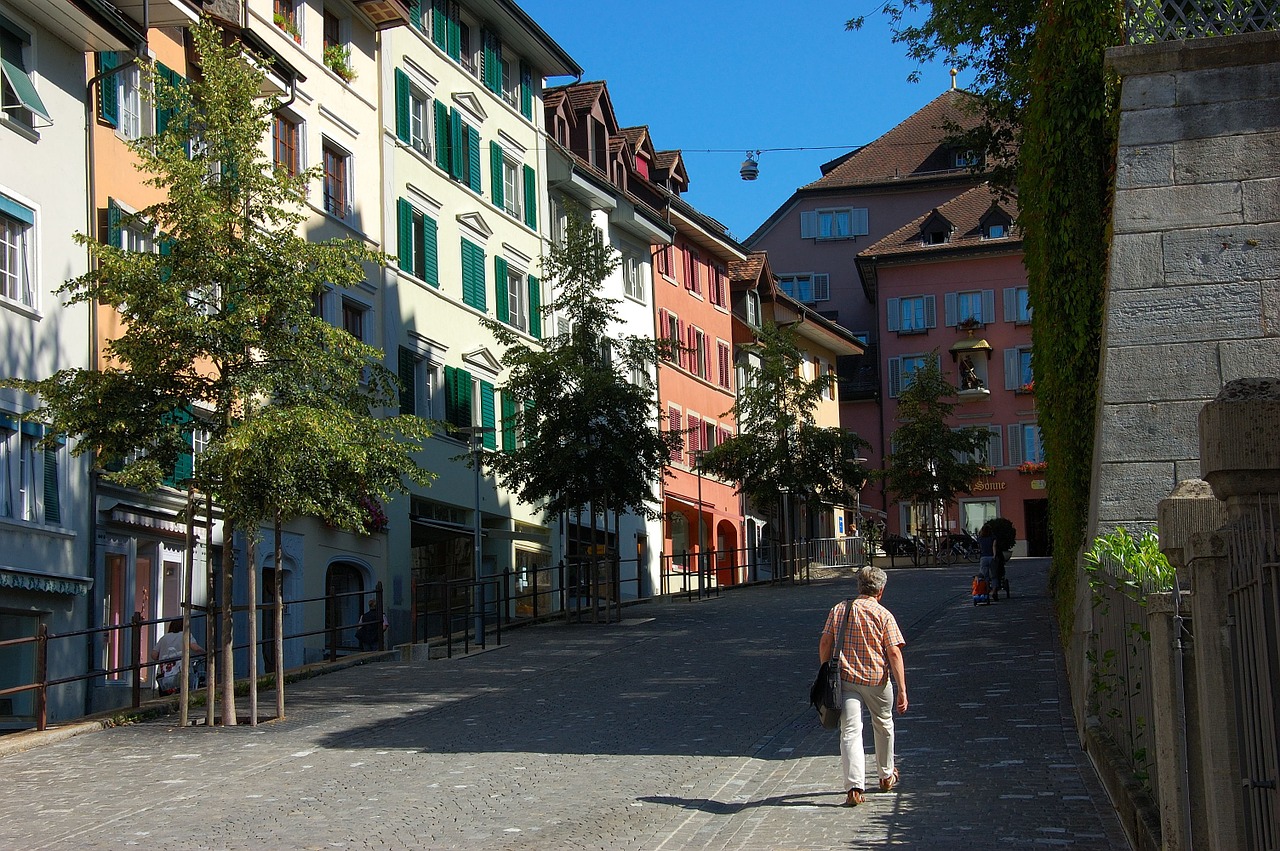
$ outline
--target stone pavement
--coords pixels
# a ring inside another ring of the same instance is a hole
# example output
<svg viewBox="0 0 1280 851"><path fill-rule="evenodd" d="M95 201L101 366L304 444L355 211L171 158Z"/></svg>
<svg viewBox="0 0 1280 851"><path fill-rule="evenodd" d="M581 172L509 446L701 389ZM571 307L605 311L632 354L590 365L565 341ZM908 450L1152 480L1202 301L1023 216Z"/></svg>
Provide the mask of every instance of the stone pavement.
<svg viewBox="0 0 1280 851"><path fill-rule="evenodd" d="M810 585L744 588L701 602L671 601L629 607L623 625L543 625L505 632L503 647L461 658L416 664L388 662L355 667L290 687L287 720L253 727L175 729L170 719L108 730L0 758L0 848L256 849L261 848L755 849L1127 847L1119 824L1073 734L1045 588L1047 561L1023 559L1009 566L1014 598L990 606L972 607L968 591L971 568L892 570L885 599L904 629L911 709L898 723L902 785L892 793L869 792L865 806L844 809L835 734L819 727L806 695L817 665L817 638L826 609L855 590L849 578L822 579Z"/></svg>

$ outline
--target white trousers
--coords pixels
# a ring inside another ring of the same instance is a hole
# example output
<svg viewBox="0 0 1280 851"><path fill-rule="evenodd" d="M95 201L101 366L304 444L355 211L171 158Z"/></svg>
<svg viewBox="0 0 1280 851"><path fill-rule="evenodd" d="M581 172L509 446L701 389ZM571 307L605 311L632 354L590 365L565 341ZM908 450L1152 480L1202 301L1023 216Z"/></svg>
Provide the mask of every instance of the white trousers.
<svg viewBox="0 0 1280 851"><path fill-rule="evenodd" d="M891 777L894 767L893 687L890 680L879 686L860 685L842 679L842 710L840 736L840 745L845 784L844 789L865 789L865 760L862 712L864 704L870 717L873 730L878 777L875 784L878 788L878 779Z"/></svg>

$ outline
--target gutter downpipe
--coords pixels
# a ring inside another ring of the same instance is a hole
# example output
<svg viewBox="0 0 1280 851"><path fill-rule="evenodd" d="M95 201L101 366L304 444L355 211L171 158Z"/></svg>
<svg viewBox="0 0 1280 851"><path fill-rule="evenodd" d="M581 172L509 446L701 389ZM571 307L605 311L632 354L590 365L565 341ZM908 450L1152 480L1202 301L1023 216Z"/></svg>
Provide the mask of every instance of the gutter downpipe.
<svg viewBox="0 0 1280 851"><path fill-rule="evenodd" d="M96 74L87 81L85 104L86 164L86 234L93 238L96 234L96 210L94 137L95 123L95 88L101 81L139 62L141 52L147 46L145 41L135 46L133 57L127 62ZM89 538L87 574L92 577L96 575L98 471L91 467L89 476L87 505ZM89 370L97 370L99 354L96 317L98 305L95 299L88 302L88 314ZM84 690L84 714L92 714L93 683ZM91 664L94 658L94 640L92 635L86 635L86 658ZM143 34L149 32L149 0L143 0ZM96 606L91 604L87 617L86 628L92 628ZM93 266L94 261L92 249L86 247L87 271Z"/></svg>

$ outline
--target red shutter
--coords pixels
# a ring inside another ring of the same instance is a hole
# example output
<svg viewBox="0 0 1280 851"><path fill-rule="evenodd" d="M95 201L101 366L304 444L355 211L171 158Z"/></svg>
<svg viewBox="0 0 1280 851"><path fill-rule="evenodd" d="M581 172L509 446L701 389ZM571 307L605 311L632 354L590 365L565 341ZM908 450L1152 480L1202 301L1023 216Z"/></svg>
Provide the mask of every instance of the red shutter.
<svg viewBox="0 0 1280 851"><path fill-rule="evenodd" d="M685 323L681 320L677 320L677 340L680 347L679 360L679 365L683 368L688 368L688 362L689 352L687 346L687 336Z"/></svg>
<svg viewBox="0 0 1280 851"><path fill-rule="evenodd" d="M723 343L718 343L718 351L719 381L720 385L726 388L730 388L730 351L728 346Z"/></svg>
<svg viewBox="0 0 1280 851"><path fill-rule="evenodd" d="M658 325L656 337L659 341L667 339L669 334L669 320L670 314L664 309L659 309L658 314Z"/></svg>
<svg viewBox="0 0 1280 851"><path fill-rule="evenodd" d="M692 454L700 451L704 449L702 435L702 421L697 417L689 414L687 425L688 443L688 447L691 454L690 463L694 461Z"/></svg>
<svg viewBox="0 0 1280 851"><path fill-rule="evenodd" d="M682 430L682 419L680 410L674 406L669 406L668 417L668 429L673 433L679 435ZM682 450L683 442L683 436L680 441L671 451L669 459L673 462L681 462L683 454Z"/></svg>
<svg viewBox="0 0 1280 851"><path fill-rule="evenodd" d="M730 429L721 426L719 429L719 443L722 444L732 438L732 433Z"/></svg>

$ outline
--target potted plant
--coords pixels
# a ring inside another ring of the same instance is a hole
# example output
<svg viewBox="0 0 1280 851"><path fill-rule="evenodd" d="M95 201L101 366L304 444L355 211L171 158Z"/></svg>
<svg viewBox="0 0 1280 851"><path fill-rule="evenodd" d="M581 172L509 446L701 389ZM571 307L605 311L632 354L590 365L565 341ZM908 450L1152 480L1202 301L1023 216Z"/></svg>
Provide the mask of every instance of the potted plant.
<svg viewBox="0 0 1280 851"><path fill-rule="evenodd" d="M1035 382L1032 380L1021 385L1016 391L1019 394L1033 394Z"/></svg>
<svg viewBox="0 0 1280 851"><path fill-rule="evenodd" d="M349 84L357 76L350 64L350 48L345 45L329 45L324 48L323 59L325 65L336 74Z"/></svg>
<svg viewBox="0 0 1280 851"><path fill-rule="evenodd" d="M1018 472L1025 475L1031 475L1044 473L1047 469L1047 462L1042 462L1026 461L1019 465Z"/></svg>
<svg viewBox="0 0 1280 851"><path fill-rule="evenodd" d="M296 41L300 41L300 33L294 20L290 16L280 12L276 12L273 17L274 24L287 33Z"/></svg>
<svg viewBox="0 0 1280 851"><path fill-rule="evenodd" d="M957 323L956 327L960 330L968 332L972 332L984 327L984 323L979 319L970 315Z"/></svg>

